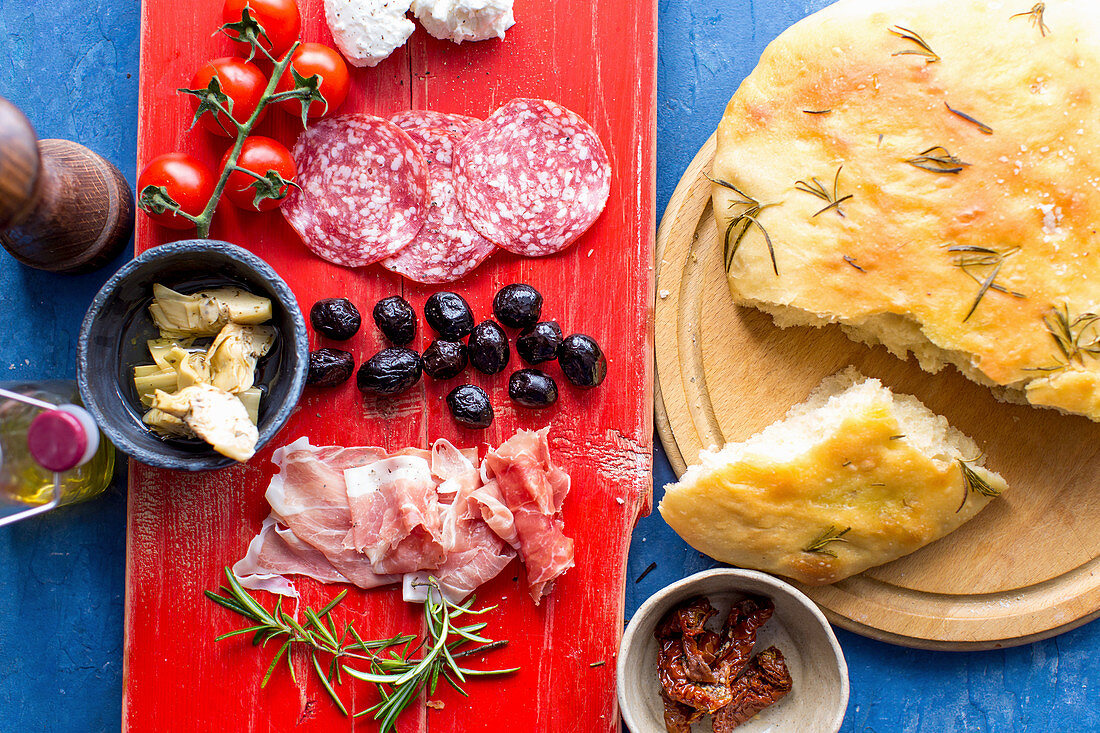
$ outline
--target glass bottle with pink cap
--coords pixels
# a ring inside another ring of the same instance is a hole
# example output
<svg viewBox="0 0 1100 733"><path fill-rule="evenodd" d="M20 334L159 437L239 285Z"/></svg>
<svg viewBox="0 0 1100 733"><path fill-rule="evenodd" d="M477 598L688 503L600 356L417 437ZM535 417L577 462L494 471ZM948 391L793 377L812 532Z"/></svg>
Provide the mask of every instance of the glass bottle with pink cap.
<svg viewBox="0 0 1100 733"><path fill-rule="evenodd" d="M113 446L103 437L89 414L80 405L75 382L59 381L0 383L0 526L44 512L59 506L86 500L104 492L113 477L115 459Z"/></svg>

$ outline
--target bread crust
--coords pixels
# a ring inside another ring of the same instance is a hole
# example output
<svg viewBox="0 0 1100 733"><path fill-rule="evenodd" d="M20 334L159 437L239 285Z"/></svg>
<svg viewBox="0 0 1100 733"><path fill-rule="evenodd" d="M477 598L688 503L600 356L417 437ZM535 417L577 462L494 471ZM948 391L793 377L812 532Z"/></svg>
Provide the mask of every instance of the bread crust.
<svg viewBox="0 0 1100 733"><path fill-rule="evenodd" d="M929 372L952 363L971 378L1017 400L1100 419L1100 320L1088 316L1100 312L1100 125L1100 4L1090 0L1050 0L1038 16L1031 0L842 0L788 29L764 51L758 66L732 97L717 132L713 199L720 237L737 246L727 259L731 295L740 303L761 307L789 323L841 323L854 339L884 344L900 357L912 352ZM1070 349L1054 336L1065 324L1070 328Z"/></svg>

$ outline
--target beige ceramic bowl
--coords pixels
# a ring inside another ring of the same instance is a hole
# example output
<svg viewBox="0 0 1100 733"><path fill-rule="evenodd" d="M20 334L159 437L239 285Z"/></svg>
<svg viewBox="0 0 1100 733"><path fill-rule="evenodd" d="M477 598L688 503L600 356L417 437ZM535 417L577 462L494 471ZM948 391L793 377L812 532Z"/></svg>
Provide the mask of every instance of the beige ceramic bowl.
<svg viewBox="0 0 1100 733"><path fill-rule="evenodd" d="M767 596L775 603L775 613L758 635L756 650L776 645L784 655L793 680L793 689L786 697L737 728L738 733L836 733L842 724L849 696L847 665L831 627L816 605L792 586L765 573L736 569L715 569L696 574L666 587L649 598L632 618L622 640L617 668L618 696L624 721L632 733L665 733L660 687L656 673L657 643L652 633L660 619L677 603L698 595L706 596L719 611L718 619L724 619L732 603L748 594ZM710 731L709 715L694 725L696 731Z"/></svg>

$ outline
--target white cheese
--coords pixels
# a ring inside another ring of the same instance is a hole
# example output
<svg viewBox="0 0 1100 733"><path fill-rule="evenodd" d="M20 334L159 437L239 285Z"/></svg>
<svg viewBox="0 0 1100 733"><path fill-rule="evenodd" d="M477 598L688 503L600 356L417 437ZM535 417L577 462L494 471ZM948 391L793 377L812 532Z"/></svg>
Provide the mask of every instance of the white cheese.
<svg viewBox="0 0 1100 733"><path fill-rule="evenodd" d="M356 66L375 66L390 55L394 50L403 45L415 30L415 25L406 16L412 0L325 0L325 13L327 22L339 49L350 63Z"/></svg>
<svg viewBox="0 0 1100 733"><path fill-rule="evenodd" d="M411 7L417 19L432 36L458 43L505 37L505 31L515 23L513 12L513 0L412 0Z"/></svg>

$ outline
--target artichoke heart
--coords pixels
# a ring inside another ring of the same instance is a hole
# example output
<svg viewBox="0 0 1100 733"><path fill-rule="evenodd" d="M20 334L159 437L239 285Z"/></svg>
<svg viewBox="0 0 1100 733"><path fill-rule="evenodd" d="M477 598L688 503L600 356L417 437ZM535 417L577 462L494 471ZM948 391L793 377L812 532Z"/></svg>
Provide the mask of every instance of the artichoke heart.
<svg viewBox="0 0 1100 733"><path fill-rule="evenodd" d="M172 394L157 390L152 405L154 409L180 419L199 437L211 445L216 452L243 463L253 456L258 438L258 430L251 420L244 404L234 395L208 384L196 384Z"/></svg>
<svg viewBox="0 0 1100 733"><path fill-rule="evenodd" d="M191 295L184 295L159 284L153 284L154 299L149 307L150 315L160 330L162 338L169 339L209 336L215 336L229 320L229 308L214 298Z"/></svg>
<svg viewBox="0 0 1100 733"><path fill-rule="evenodd" d="M186 350L190 349L194 341L192 338L181 339L159 338L146 341L148 348L156 366L162 369L175 369L168 361L168 354L175 348L180 348Z"/></svg>
<svg viewBox="0 0 1100 733"><path fill-rule="evenodd" d="M270 299L256 295L237 287L223 287L201 291L190 297L211 299L217 302L225 311L230 322L246 325L256 325L265 323L272 319L272 305Z"/></svg>
<svg viewBox="0 0 1100 733"><path fill-rule="evenodd" d="M206 359L210 370L210 383L223 390L236 394L252 388L255 381L255 371L258 360L267 354L275 343L276 331L272 326L249 326L230 322L224 327L207 351Z"/></svg>
<svg viewBox="0 0 1100 733"><path fill-rule="evenodd" d="M155 432L161 435L175 437L195 437L195 433L191 430L183 420L158 409L151 409L142 417L142 422Z"/></svg>
<svg viewBox="0 0 1100 733"><path fill-rule="evenodd" d="M175 347L168 352L165 358L171 369L175 370L177 374L177 380L176 389L182 389L200 383L209 383L211 379L211 371L208 365L207 355L202 352L189 352L179 347Z"/></svg>

